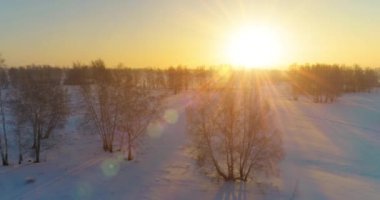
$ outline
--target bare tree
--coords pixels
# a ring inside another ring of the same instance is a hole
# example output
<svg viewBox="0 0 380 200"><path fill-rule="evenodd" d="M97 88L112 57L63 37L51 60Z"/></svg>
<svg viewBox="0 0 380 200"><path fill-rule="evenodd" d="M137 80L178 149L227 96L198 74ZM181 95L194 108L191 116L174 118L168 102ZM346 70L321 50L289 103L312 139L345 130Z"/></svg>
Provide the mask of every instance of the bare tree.
<svg viewBox="0 0 380 200"><path fill-rule="evenodd" d="M227 89L217 92L199 92L197 95L198 98L193 105L188 108L189 133L193 136L195 144L198 150L197 152L199 164L208 170L210 170L227 181L247 181L251 176L254 180L259 173L275 174L278 161L282 158L282 149L280 136L276 130L274 130L270 120L271 114L268 104L260 97L257 88L248 87L235 90L231 89Z"/></svg>
<svg viewBox="0 0 380 200"><path fill-rule="evenodd" d="M118 87L114 84L102 84L99 83L91 85L82 85L82 94L84 98L84 102L86 107L86 116L91 123L93 123L96 128L95 130L99 135L102 141L103 149L105 151L113 152L113 143L115 135L116 129L117 124L119 120L121 112L120 107L120 100L118 92Z"/></svg>
<svg viewBox="0 0 380 200"><path fill-rule="evenodd" d="M47 139L55 129L59 128L64 125L68 114L67 101L67 91L62 86L56 77L53 77L53 70L49 72L50 68L31 67L33 68L21 69L15 73L24 73L23 79L19 79L19 82L14 84L15 88L12 111L18 126L23 126L28 127L32 131L33 139L33 147L35 155L35 162L40 162L40 154L43 139Z"/></svg>
<svg viewBox="0 0 380 200"><path fill-rule="evenodd" d="M8 80L6 71L3 67L4 63L4 59L2 59L0 54L0 107L1 123L2 127L1 131L3 132L2 137L0 134L0 152L2 160L2 164L5 166L9 165L8 156L8 141L7 132L6 115L5 111L7 100L6 95L7 97L6 90L6 89L8 85Z"/></svg>
<svg viewBox="0 0 380 200"><path fill-rule="evenodd" d="M85 85L81 85L81 92L84 98L84 102L86 110L86 117L89 122L93 124L95 128L95 132L99 135L102 141L103 150L106 151L113 152L113 145L116 132L117 125L119 121L122 110L120 108L121 101L120 94L120 83L116 80L115 80L110 71L111 70L105 68L105 63L101 60L97 60L92 62L90 70L93 81L93 84Z"/></svg>
<svg viewBox="0 0 380 200"><path fill-rule="evenodd" d="M158 102L160 95L156 95L149 89L139 87L134 81L132 71L128 69L118 69L113 71L103 68L110 74L110 78L105 81L99 80L90 85L82 85L82 92L86 108L86 115L89 122L93 123L96 132L99 134L102 141L104 151L114 152L113 148L115 139L119 139L119 147L121 151L127 148L128 154L128 160L133 160L132 148L140 136L144 134L149 123L155 116L159 107Z"/></svg>
<svg viewBox="0 0 380 200"><path fill-rule="evenodd" d="M120 149L124 149L126 146L128 153L128 160L133 160L133 154L132 149L138 139L145 133L146 129L151 121L156 118L159 112L160 108L160 100L162 97L162 95L153 93L154 91L147 89L137 88L127 82L129 81L124 81L122 85L121 97L122 99L121 109L124 111L121 115L120 122L117 126L120 134Z"/></svg>

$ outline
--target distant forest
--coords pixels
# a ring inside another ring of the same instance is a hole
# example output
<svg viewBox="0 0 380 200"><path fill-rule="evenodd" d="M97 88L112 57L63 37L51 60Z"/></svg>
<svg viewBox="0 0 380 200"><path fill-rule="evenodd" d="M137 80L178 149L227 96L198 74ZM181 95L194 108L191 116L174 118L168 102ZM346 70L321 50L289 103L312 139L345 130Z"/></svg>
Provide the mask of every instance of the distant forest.
<svg viewBox="0 0 380 200"><path fill-rule="evenodd" d="M215 67L205 67L189 68L184 66L170 67L165 69L153 68L130 68L124 67L108 68L102 60L96 60L88 64L73 63L73 67L69 68L54 67L47 65L31 65L19 67L1 68L1 75L3 80L3 84L17 85L18 82L29 79L38 80L42 82L49 82L58 83L64 85L79 85L93 84L97 82L112 83L116 77L112 74L117 74L128 80L129 84L139 88L160 89L165 89L172 90L175 94L181 91L205 86L214 88L223 87L228 83L228 87L236 87L236 82L240 77L249 75L264 84L273 83L288 83L291 87L293 97L296 101L300 95L307 96L313 99L315 103L331 102L335 100L343 93L358 92L369 92L375 87L379 86L380 72L380 68L363 68L357 65L353 66L346 66L323 64L292 65L287 70L267 69L240 69L227 66Z"/></svg>
<svg viewBox="0 0 380 200"><path fill-rule="evenodd" d="M237 87L236 81L243 76L248 76L252 77L263 84L274 83L288 83L291 88L291 94L296 101L300 95L311 97L315 103L331 102L335 100L343 93L358 92L369 92L375 87L379 86L380 72L380 68L363 68L357 65L353 66L347 66L323 64L316 64L294 65L285 70L269 69L246 69L234 68L229 66L213 67L203 67L189 68L185 66L170 67L165 69L153 68L134 68L120 67L112 68L106 67L105 63L99 59L88 64L74 63L71 68L54 67L47 65L28 65L28 66L1 68L2 86L16 85L20 82L32 79L42 82L58 83L62 85L74 85L78 86L92 84L99 82L107 83L111 83L115 81L115 73L129 81L130 85L141 88L154 89L166 89L171 90L176 94L184 90L194 89L200 87L210 87L215 89L221 87Z"/></svg>
<svg viewBox="0 0 380 200"><path fill-rule="evenodd" d="M293 66L289 69L288 73L294 99L296 100L299 95L306 95L312 97L313 101L317 103L326 103L335 101L341 94L351 92L370 92L375 87L379 86L379 70L368 68L362 68L359 66L348 67L344 66L320 64L316 64L310 65Z"/></svg>

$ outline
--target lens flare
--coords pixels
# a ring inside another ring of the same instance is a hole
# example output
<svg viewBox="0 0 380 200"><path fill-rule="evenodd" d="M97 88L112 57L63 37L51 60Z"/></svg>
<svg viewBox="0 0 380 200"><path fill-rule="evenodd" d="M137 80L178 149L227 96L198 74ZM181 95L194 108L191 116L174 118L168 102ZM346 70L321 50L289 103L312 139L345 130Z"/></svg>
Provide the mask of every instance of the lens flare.
<svg viewBox="0 0 380 200"><path fill-rule="evenodd" d="M152 122L148 125L147 130L148 135L153 138L159 138L162 134L164 128L162 124L158 121L154 121L156 122Z"/></svg>
<svg viewBox="0 0 380 200"><path fill-rule="evenodd" d="M165 121L170 124L175 124L178 120L178 112L174 109L169 109L165 111L164 116Z"/></svg>
<svg viewBox="0 0 380 200"><path fill-rule="evenodd" d="M118 174L120 167L120 159L117 159L113 158L111 159L107 159L103 161L101 165L101 169L103 173L104 176L108 177L112 177Z"/></svg>

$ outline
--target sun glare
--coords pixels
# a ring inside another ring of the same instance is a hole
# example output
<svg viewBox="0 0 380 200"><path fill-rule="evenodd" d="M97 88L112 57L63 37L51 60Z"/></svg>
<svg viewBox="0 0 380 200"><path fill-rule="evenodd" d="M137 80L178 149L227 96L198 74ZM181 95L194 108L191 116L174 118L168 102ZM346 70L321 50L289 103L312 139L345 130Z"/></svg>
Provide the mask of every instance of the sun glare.
<svg viewBox="0 0 380 200"><path fill-rule="evenodd" d="M227 43L226 53L229 61L232 65L240 67L255 68L262 68L273 67L279 63L283 52L281 43L278 32L270 28L264 27L247 26L239 29L232 33Z"/></svg>

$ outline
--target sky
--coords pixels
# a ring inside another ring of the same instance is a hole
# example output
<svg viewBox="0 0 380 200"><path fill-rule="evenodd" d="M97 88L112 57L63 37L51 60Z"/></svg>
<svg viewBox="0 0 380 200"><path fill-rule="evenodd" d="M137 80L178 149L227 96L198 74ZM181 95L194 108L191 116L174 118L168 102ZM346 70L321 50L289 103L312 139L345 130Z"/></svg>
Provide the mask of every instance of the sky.
<svg viewBox="0 0 380 200"><path fill-rule="evenodd" d="M287 66L294 63L333 63L350 65L355 64L366 66L380 66L380 1L375 0L227 0L65 0L0 0L0 53L8 66L18 66L32 64L45 64L65 66L71 66L73 62L87 63L98 58L102 58L109 67L121 64L131 67L164 67L180 65L192 66L229 64L226 54L226 43L233 33L241 27L252 24L268 27L276 31L282 46L282 56L275 65L280 66Z"/></svg>

